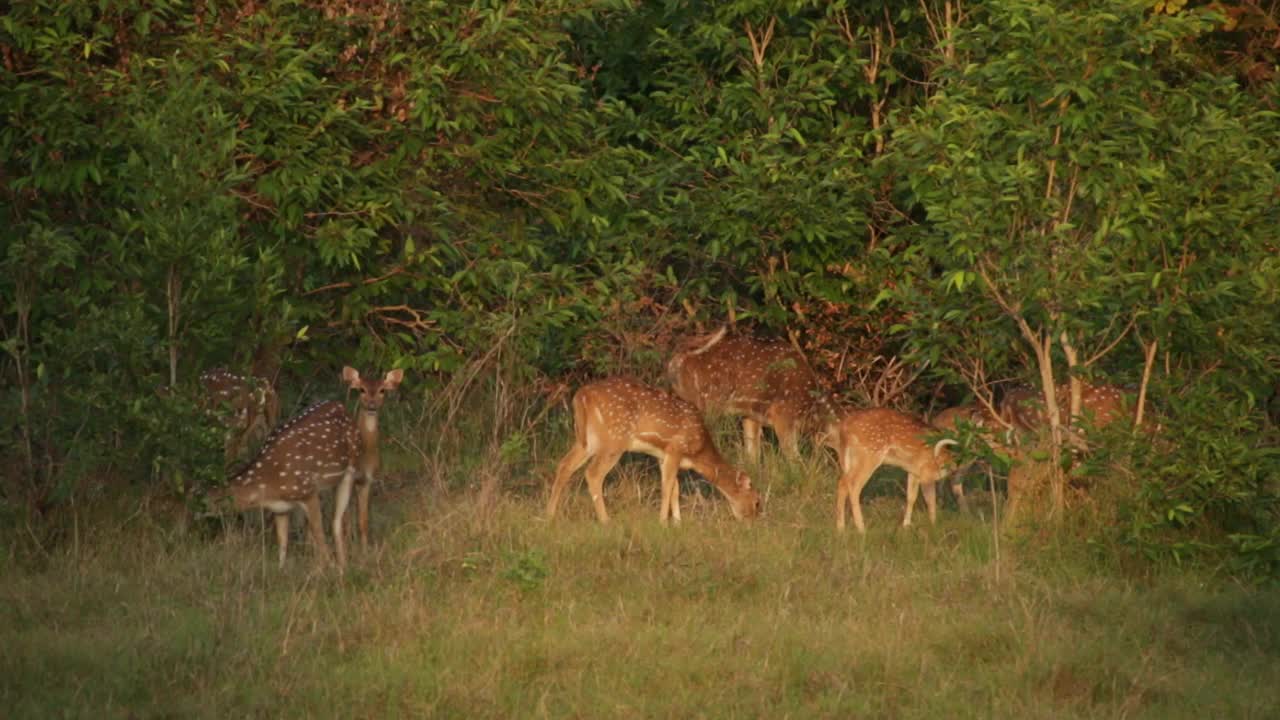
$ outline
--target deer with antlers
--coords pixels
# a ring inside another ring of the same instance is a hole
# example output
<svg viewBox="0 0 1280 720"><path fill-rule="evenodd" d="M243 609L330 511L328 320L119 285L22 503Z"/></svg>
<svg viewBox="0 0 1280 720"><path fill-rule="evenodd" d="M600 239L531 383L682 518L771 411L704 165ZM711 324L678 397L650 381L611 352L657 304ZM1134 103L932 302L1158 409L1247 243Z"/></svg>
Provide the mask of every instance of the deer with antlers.
<svg viewBox="0 0 1280 720"><path fill-rule="evenodd" d="M234 374L223 368L214 368L201 374L199 380L202 390L200 404L208 414L219 416L226 429L224 444L225 463L229 466L247 449L266 438L277 423L279 414L279 398L269 382L264 378Z"/></svg>
<svg viewBox="0 0 1280 720"><path fill-rule="evenodd" d="M936 522L936 485L951 472L953 459L945 446L956 442L947 438L930 445L927 438L936 431L921 420L889 408L876 408L849 412L828 430L828 441L837 451L841 473L837 485L836 528L844 531L846 505L851 508L855 526L860 533L866 532L859 499L865 486L879 466L889 464L907 471L907 498L903 526L910 526L913 510L919 491L923 488L931 524Z"/></svg>
<svg viewBox="0 0 1280 720"><path fill-rule="evenodd" d="M575 443L558 464L547 508L548 517L554 517L568 481L580 467L590 461L585 474L597 518L602 524L610 521L603 497L604 478L625 452L641 452L657 458L661 466L660 522L680 521L678 474L679 469L691 469L702 475L726 497L735 518L754 518L762 509L759 494L752 488L750 478L726 462L716 448L696 408L687 402L664 391L627 378L612 378L585 385L573 397Z"/></svg>
<svg viewBox="0 0 1280 720"><path fill-rule="evenodd" d="M798 438L802 431L820 431L835 414L832 403L816 374L799 351L784 343L762 341L747 337L726 337L728 327L722 327L709 337L688 343L686 348L675 353L667 364L667 375L675 394L704 413L725 413L742 416L745 452L750 459L759 460L762 425L773 429L785 454L792 459L798 456Z"/></svg>
<svg viewBox="0 0 1280 720"><path fill-rule="evenodd" d="M298 506L306 510L308 529L319 560L327 563L330 551L324 539L319 493L337 485L332 525L339 567L345 567L346 555L343 522L353 487L357 490L359 529L362 548L368 547L368 510L369 494L380 465L378 414L387 394L397 388L403 379L403 370L394 369L381 378L365 379L352 367L344 367L342 377L349 387L360 392L356 415L350 418L343 403L332 401L315 404L276 430L253 462L234 478L219 497L230 499L237 511L260 507L273 512L279 548L279 565L283 567L287 553L290 510Z"/></svg>

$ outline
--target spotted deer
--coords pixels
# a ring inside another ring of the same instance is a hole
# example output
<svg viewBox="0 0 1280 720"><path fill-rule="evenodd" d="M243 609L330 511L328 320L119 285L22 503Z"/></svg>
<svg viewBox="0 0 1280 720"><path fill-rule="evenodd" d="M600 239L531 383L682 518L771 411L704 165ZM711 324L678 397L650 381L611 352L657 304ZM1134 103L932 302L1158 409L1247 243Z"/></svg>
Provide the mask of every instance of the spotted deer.
<svg viewBox="0 0 1280 720"><path fill-rule="evenodd" d="M800 433L819 431L834 414L832 403L817 376L800 352L786 343L762 341L747 337L726 337L727 327L722 327L708 338L674 354L667 365L667 377L676 395L692 404L702 413L723 413L742 416L745 453L752 460L759 460L762 425L773 429L785 454L792 459L798 456L798 441Z"/></svg>
<svg viewBox="0 0 1280 720"><path fill-rule="evenodd" d="M224 458L228 467L252 446L265 439L278 422L279 402L277 394L265 378L238 375L221 368L214 368L201 374L199 380L202 389L201 404L205 411L219 417L226 430L224 440Z"/></svg>
<svg viewBox="0 0 1280 720"><path fill-rule="evenodd" d="M319 560L326 563L331 557L324 538L319 493L337 485L332 525L339 567L347 564L343 522L353 486L357 488L359 527L362 549L368 546L368 499L380 463L378 414L387 393L396 390L403 378L403 370L394 369L381 378L365 379L352 367L344 367L342 377L349 387L359 392L358 408L351 418L341 402L329 401L313 405L275 431L254 461L232 480L223 495L232 500L237 511L258 507L273 511L279 550L279 564L283 567L287 553L290 510L299 506L306 510L308 529Z"/></svg>
<svg viewBox="0 0 1280 720"><path fill-rule="evenodd" d="M969 403L941 410L930 419L929 424L940 430L958 430L963 422L983 429L998 429L1001 425L992 417L990 412L975 403Z"/></svg>
<svg viewBox="0 0 1280 720"><path fill-rule="evenodd" d="M945 439L930 445L928 438L935 430L920 420L887 407L848 412L828 432L829 441L835 444L841 472L837 485L836 528L844 531L846 504L851 507L855 526L860 533L865 532L860 500L863 489L875 470L886 464L899 467L907 472L907 497L903 526L910 526L913 508L921 488L925 490L925 499L931 523L936 522L936 485L951 472L952 456L945 446L956 441Z"/></svg>
<svg viewBox="0 0 1280 720"><path fill-rule="evenodd" d="M718 452L696 408L687 402L666 392L631 379L612 378L585 385L578 390L573 399L575 443L558 464L547 508L548 518L554 517L568 481L579 468L590 460L585 475L597 518L602 524L610 521L603 497L604 478L625 452L641 452L657 458L661 465L661 494L660 521L665 525L669 518L680 523L678 469L691 469L702 475L726 497L733 515L738 519L755 517L760 511L760 497L752 487L749 477L727 463Z"/></svg>
<svg viewBox="0 0 1280 720"><path fill-rule="evenodd" d="M991 446L1004 452L1008 452L1008 422L994 415L991 410L975 402L944 409L933 416L929 421L929 425L939 432L957 433L966 424L984 433ZM948 475L952 491L962 512L969 512L963 489L963 475L973 462L969 462L962 465L957 464Z"/></svg>
<svg viewBox="0 0 1280 720"><path fill-rule="evenodd" d="M1043 395L1038 391L1028 387L1017 387L1005 394L1000 407L1001 414L1018 430L1024 432L1036 432L1049 425L1049 420L1045 408ZM1117 386L1085 384L1082 389L1080 404L1080 417L1091 422L1093 427L1100 428L1126 416L1127 393ZM1062 424L1068 424L1071 400L1069 384L1061 384L1054 389Z"/></svg>
<svg viewBox="0 0 1280 720"><path fill-rule="evenodd" d="M958 432L964 424L983 429L994 429L998 427L987 411L976 404L972 403L944 409L929 419L929 425L937 431L946 432ZM962 467L957 466L950 474L950 487L962 512L969 512L962 480L962 473L968 468L969 463Z"/></svg>

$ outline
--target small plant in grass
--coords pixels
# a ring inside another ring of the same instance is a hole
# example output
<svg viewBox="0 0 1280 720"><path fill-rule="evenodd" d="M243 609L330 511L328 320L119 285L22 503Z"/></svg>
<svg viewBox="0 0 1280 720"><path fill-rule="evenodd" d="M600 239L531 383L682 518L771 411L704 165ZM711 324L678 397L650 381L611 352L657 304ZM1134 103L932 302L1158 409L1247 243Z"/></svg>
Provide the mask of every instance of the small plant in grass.
<svg viewBox="0 0 1280 720"><path fill-rule="evenodd" d="M518 553L507 553L507 567L502 574L504 578L515 583L522 591L531 591L541 586L548 577L550 573L544 553L537 550L528 550Z"/></svg>

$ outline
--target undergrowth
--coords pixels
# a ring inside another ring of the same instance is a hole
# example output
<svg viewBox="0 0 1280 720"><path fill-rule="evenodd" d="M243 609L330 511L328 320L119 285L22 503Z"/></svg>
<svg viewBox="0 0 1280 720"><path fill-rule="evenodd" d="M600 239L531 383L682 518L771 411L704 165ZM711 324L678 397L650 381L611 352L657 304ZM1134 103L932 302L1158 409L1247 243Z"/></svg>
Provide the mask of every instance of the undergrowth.
<svg viewBox="0 0 1280 720"><path fill-rule="evenodd" d="M692 475L685 480L685 522L671 529L658 525L656 466L643 459L620 464L605 491L614 523L596 525L581 480L573 486L555 523L542 518L542 492L554 453L484 503L478 487L451 487L409 470L411 457L390 454L391 469L372 501L374 548L356 553L345 575L316 567L301 536L283 572L276 569L274 539L256 516L179 527L162 511L124 515L107 503L80 516L78 539L30 559L7 553L0 590L0 703L8 717L258 716L451 717L1275 717L1280 711L1280 596L1194 572L1128 574L1063 539L1032 532L1003 538L997 547L983 492L971 492L971 517L945 503L938 525L900 529L901 483L884 474L869 487L867 537L833 531L834 468L819 459L794 467L771 455L754 472L769 498L765 516L755 523L734 522L725 503Z"/></svg>

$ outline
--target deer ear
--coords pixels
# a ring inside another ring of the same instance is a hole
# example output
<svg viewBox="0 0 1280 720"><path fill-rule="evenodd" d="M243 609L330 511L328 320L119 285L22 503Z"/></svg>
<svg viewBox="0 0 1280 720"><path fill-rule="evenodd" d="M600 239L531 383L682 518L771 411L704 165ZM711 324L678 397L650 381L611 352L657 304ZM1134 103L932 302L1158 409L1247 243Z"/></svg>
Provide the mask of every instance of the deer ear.
<svg viewBox="0 0 1280 720"><path fill-rule="evenodd" d="M342 373L342 380L353 387L360 382L360 376L358 371L349 366L344 366Z"/></svg>
<svg viewBox="0 0 1280 720"><path fill-rule="evenodd" d="M384 380L385 385L389 386L389 389L393 389L399 385L403 378L403 370L398 368L386 373Z"/></svg>

